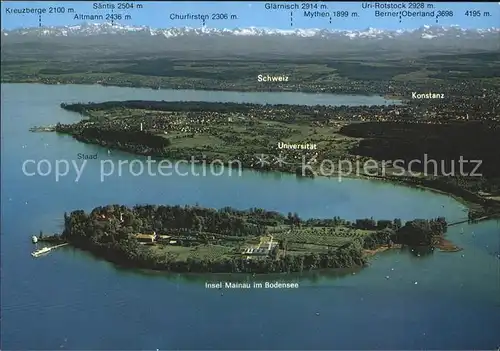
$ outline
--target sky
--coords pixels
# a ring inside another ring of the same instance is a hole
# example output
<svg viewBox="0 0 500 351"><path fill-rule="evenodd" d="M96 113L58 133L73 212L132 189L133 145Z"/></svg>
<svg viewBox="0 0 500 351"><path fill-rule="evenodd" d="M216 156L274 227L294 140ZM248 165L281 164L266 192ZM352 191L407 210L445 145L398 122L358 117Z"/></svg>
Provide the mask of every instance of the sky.
<svg viewBox="0 0 500 351"><path fill-rule="evenodd" d="M375 17L375 9L362 8L363 4L375 4L375 2L296 2L300 7L305 3L318 5L318 9L311 10L333 13L337 11L344 11L343 14L348 13L349 17L332 17L330 22L330 17L318 18L306 18L302 9L294 10L292 16L290 10L269 10L265 8L266 2L227 1L197 2L192 1L160 2L130 2L136 6L129 10L113 10L114 14L130 15L131 19L116 21L121 24L149 26L153 28L188 27L203 27L202 20L171 20L171 14L208 14L228 14L229 20L207 20L205 26L213 28L259 27L284 29L303 28L315 28L361 30L369 27L390 30L419 28L424 25L438 25L442 26L457 25L464 28L481 28L500 27L500 2L483 3L471 2L423 3L425 7L433 6L434 17L392 18ZM93 10L94 4L113 4L117 7L118 2L106 1L97 2L87 1L29 1L10 1L2 0L1 5L1 29L13 29L23 27L38 27L40 18L37 14L9 14L7 9L35 8L36 9L54 7L64 7L66 13L46 14L41 15L42 26L78 25L85 21L74 19L75 14L100 15L110 14L112 10ZM476 17L466 16L466 11L480 11L481 16ZM294 4L294 2L274 2L273 4ZM445 16L436 19L439 10ZM328 9L320 9L321 4L326 5ZM395 3L393 4L404 4L408 7L409 2ZM485 12L489 12L489 16L484 16ZM89 21L93 22L107 22L105 21ZM139 4L144 7L138 9ZM237 19L231 17L236 14ZM419 11L411 9L406 11ZM352 15L357 12L357 17Z"/></svg>

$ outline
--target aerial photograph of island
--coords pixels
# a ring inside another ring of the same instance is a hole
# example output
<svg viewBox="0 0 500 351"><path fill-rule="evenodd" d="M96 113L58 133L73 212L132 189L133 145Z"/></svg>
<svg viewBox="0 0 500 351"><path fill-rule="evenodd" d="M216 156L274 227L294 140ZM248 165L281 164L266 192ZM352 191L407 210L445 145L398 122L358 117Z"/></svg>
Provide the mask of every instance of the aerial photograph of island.
<svg viewBox="0 0 500 351"><path fill-rule="evenodd" d="M500 350L500 2L227 2L1 1L1 256L0 350Z"/></svg>

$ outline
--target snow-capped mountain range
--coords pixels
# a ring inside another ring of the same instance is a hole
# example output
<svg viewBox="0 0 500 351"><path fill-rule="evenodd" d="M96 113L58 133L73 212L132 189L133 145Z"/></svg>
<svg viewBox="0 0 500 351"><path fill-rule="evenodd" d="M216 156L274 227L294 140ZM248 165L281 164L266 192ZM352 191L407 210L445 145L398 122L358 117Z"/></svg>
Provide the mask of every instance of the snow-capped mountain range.
<svg viewBox="0 0 500 351"><path fill-rule="evenodd" d="M220 29L204 27L200 28L183 27L162 29L155 29L145 26L132 26L115 23L84 23L79 25L52 27L38 27L9 30L2 30L2 36L22 36L55 37L89 36L139 34L157 37L171 38L180 37L199 36L222 37L277 37L284 36L289 37L334 39L338 38L355 39L359 38L370 39L379 39L416 38L424 39L445 38L477 39L495 36L500 36L500 28L474 29L464 29L457 26L424 26L416 29L398 30L385 30L370 28L363 30L306 29L278 29L250 27L246 28Z"/></svg>

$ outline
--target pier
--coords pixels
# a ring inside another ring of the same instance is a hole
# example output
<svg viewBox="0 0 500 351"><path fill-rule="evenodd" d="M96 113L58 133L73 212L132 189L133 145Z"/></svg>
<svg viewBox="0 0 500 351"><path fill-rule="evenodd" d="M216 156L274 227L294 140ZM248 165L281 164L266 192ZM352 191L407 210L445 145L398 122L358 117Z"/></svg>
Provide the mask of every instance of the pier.
<svg viewBox="0 0 500 351"><path fill-rule="evenodd" d="M53 132L56 130L56 126L54 125L51 125L47 126L36 126L29 129L32 132Z"/></svg>
<svg viewBox="0 0 500 351"><path fill-rule="evenodd" d="M37 250L31 253L32 256L34 257L38 257L60 247L62 247L68 245L68 243L65 243L50 247L45 247Z"/></svg>

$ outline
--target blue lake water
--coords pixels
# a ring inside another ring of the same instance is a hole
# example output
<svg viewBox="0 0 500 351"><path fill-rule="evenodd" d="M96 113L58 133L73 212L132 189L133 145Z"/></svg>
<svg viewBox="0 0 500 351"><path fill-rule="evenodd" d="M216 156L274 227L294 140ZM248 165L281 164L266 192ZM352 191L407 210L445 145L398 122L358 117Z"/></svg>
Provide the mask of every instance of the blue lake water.
<svg viewBox="0 0 500 351"><path fill-rule="evenodd" d="M316 104L379 104L378 97L319 96L311 94L167 91L89 86L48 86L32 84L3 84L2 88L1 181L1 279L2 349L31 350L77 349L122 350L155 349L493 349L500 346L500 259L500 223L496 221L453 227L448 234L449 239L465 249L458 253L440 253L419 257L398 249L373 257L370 267L352 274L337 276L327 272L290 278L300 282L300 288L292 290L251 289L247 290L206 290L203 283L215 277L154 274L123 270L73 248L63 248L38 259L32 259L30 236L41 231L60 231L63 212L82 208L87 210L110 203L198 204L218 208L226 206L241 208L259 207L285 212L297 212L302 217L327 217L393 219L433 218L441 215L453 221L465 217L464 206L451 198L440 194L367 180L299 179L291 175L268 174L246 171L240 176L134 176L127 172L100 181L100 160L131 160L139 157L80 143L69 137L48 133L32 133L27 130L35 125L77 121L80 116L60 109L59 103L135 99L192 100ZM21 170L25 160L77 160L77 153L98 154L99 160L89 160L79 181L71 173L56 182L53 177L25 176Z"/></svg>

